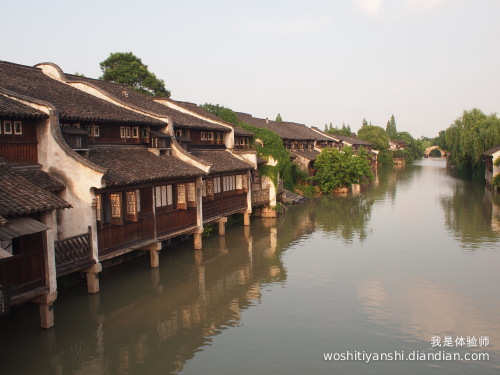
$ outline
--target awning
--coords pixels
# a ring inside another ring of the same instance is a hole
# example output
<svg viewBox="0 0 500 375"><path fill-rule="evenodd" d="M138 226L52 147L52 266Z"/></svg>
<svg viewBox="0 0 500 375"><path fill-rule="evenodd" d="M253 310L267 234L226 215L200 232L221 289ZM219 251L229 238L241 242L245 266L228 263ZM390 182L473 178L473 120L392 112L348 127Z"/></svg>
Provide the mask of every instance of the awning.
<svg viewBox="0 0 500 375"><path fill-rule="evenodd" d="M85 131L84 129L71 127L62 127L61 130L61 132L65 134L78 135L89 135L89 132Z"/></svg>
<svg viewBox="0 0 500 375"><path fill-rule="evenodd" d="M38 221L28 217L21 217L17 218L11 218L7 219L7 223L1 226L0 227L0 241L6 241L15 238L44 231L51 229L52 228Z"/></svg>
<svg viewBox="0 0 500 375"><path fill-rule="evenodd" d="M149 133L154 136L161 138L170 138L173 137L169 134L153 130L150 130Z"/></svg>

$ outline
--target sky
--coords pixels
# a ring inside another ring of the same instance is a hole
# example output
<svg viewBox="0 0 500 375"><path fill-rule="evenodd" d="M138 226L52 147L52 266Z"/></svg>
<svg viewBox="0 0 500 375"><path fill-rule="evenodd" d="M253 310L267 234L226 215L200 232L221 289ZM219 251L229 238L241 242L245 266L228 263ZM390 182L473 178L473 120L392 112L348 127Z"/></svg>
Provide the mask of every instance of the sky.
<svg viewBox="0 0 500 375"><path fill-rule="evenodd" d="M175 100L217 104L258 117L275 119L279 112L284 120L324 128L325 124L341 127L344 122L354 131L359 130L363 120L385 128L391 114L395 116L398 131L409 131L416 139L422 136L435 137L465 111L477 107L487 114L500 111L500 0L274 0L261 1L213 0L209 1L131 0L44 1L20 0L1 3L0 60L31 66L43 62L52 62L68 73L80 73L93 78L101 76L99 64L113 52L134 52L158 78L163 79Z"/></svg>

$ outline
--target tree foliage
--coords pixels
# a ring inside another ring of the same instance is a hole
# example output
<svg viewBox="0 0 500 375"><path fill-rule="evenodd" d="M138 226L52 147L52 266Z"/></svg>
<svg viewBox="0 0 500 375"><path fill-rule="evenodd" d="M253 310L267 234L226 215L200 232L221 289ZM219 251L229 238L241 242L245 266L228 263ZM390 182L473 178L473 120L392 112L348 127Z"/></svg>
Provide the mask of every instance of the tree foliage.
<svg viewBox="0 0 500 375"><path fill-rule="evenodd" d="M374 148L378 150L387 149L389 145L389 138L387 134L383 128L378 126L365 124L367 125L362 126L358 132L357 136L361 139L366 141L372 143Z"/></svg>
<svg viewBox="0 0 500 375"><path fill-rule="evenodd" d="M332 125L330 122L330 126L328 129L326 125L325 126L325 131L327 134L336 135L352 136L352 132L350 126L351 125L347 125L347 127L344 122L341 128L336 127L332 127Z"/></svg>
<svg viewBox="0 0 500 375"><path fill-rule="evenodd" d="M453 124L446 130L445 137L447 148L451 153L451 159L460 176L471 177L476 180L484 180L484 163L482 155L486 150L496 145L500 144L500 121L495 114L486 115L480 110L475 108L469 111L464 111L461 117L457 118Z"/></svg>
<svg viewBox="0 0 500 375"><path fill-rule="evenodd" d="M389 137L389 139L393 140L398 139L398 135L395 118L393 114L388 122L387 121L386 132Z"/></svg>
<svg viewBox="0 0 500 375"><path fill-rule="evenodd" d="M136 57L132 52L117 52L111 53L108 58L100 63L100 67L103 73L101 80L123 84L131 87L136 91L146 95L161 97L170 97L170 91L165 88L165 82L157 77L153 73L149 71L147 65L143 64L140 58Z"/></svg>
<svg viewBox="0 0 500 375"><path fill-rule="evenodd" d="M278 178L282 180L286 189L293 189L298 180L301 176L298 166L292 163L290 159L290 154L283 144L283 140L275 133L267 129L263 129L252 126L239 120L234 112L230 109L222 106L205 103L202 108L224 120L254 133L253 139L259 156L267 160L271 157L278 162L276 166L266 165L259 167L260 173L269 177L277 186ZM258 139L261 141L263 145L254 141Z"/></svg>
<svg viewBox="0 0 500 375"><path fill-rule="evenodd" d="M356 156L350 147L345 147L340 151L334 148L327 148L322 150L321 154L318 155L315 164L316 174L314 178L318 186L323 193L330 193L335 189L342 187L349 187L353 184L358 184L370 181L373 177L371 170L370 163L368 159L368 153L362 147Z"/></svg>
<svg viewBox="0 0 500 375"><path fill-rule="evenodd" d="M238 125L239 121L235 113L231 109L223 107L223 106L206 103L200 106L200 107L207 111L208 112L234 125Z"/></svg>
<svg viewBox="0 0 500 375"><path fill-rule="evenodd" d="M279 112L277 116L276 115L276 120L274 121L279 122L283 122L282 118Z"/></svg>

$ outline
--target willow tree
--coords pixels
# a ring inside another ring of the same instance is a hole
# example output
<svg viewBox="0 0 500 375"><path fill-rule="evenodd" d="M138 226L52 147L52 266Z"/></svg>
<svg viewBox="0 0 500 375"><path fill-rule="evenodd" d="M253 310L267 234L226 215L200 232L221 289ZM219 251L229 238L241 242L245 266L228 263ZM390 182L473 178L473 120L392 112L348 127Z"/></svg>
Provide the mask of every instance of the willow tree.
<svg viewBox="0 0 500 375"><path fill-rule="evenodd" d="M462 116L456 119L454 123L445 131L445 137L446 143L451 154L451 160L460 175L466 177L471 177L477 180L484 180L484 163L482 155L485 151L494 146L500 144L500 121L495 114L486 115L480 110L475 108L469 111L463 111Z"/></svg>

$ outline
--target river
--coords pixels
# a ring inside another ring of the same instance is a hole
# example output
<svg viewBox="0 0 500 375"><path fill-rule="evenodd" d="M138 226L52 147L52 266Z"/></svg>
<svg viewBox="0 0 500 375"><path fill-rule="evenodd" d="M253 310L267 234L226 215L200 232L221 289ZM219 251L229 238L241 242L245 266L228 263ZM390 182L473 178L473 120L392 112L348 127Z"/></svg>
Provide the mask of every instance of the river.
<svg viewBox="0 0 500 375"><path fill-rule="evenodd" d="M338 197L315 198L290 209L284 217L277 219L252 219L250 228L238 223L226 228L226 236L204 238L204 251L193 251L191 242L182 243L161 252L159 269L149 269L149 258L144 257L103 272L100 278L101 292L95 295L86 295L85 284L61 287L55 306L55 328L46 331L38 328L38 312L34 305L22 306L9 316L0 318L0 373L12 375L109 374L363 374L499 374L500 368L500 194L494 195L483 186L448 176L444 160L426 159L404 167L380 168L374 181L357 193Z"/></svg>

